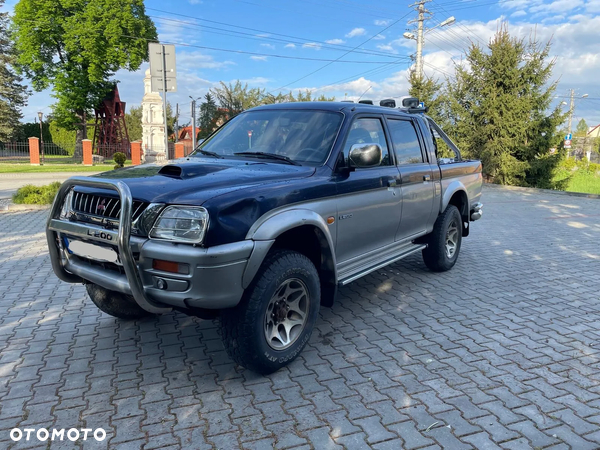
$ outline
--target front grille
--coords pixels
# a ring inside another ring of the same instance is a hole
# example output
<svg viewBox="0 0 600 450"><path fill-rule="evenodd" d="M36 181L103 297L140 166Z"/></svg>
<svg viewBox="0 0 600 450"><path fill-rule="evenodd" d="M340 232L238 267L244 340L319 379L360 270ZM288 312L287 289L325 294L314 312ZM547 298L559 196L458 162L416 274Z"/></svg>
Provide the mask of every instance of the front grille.
<svg viewBox="0 0 600 450"><path fill-rule="evenodd" d="M119 198L79 192L73 192L71 209L76 212L99 217L114 219L119 219L121 207ZM141 215L149 203L135 200L132 203L132 221L135 221Z"/></svg>

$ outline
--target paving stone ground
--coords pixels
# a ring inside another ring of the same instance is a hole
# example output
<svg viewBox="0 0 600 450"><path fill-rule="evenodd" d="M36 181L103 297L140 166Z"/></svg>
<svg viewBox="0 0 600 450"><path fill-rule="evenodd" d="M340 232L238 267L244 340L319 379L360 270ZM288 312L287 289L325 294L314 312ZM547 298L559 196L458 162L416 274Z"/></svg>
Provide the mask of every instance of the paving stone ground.
<svg viewBox="0 0 600 450"><path fill-rule="evenodd" d="M36 440L11 442L10 428L104 428L109 436L103 441L54 441L49 448L310 449L434 449L438 448L517 449L600 449L600 200L488 188L484 192L485 214L464 242L459 261L452 271L440 274L430 273L417 255L340 289L338 301L332 309L323 309L309 345L293 364L266 378L235 366L225 354L215 324L177 313L135 322L121 322L98 311L87 298L82 287L57 281L50 268L43 230L47 211L0 213L0 448L47 448Z"/></svg>

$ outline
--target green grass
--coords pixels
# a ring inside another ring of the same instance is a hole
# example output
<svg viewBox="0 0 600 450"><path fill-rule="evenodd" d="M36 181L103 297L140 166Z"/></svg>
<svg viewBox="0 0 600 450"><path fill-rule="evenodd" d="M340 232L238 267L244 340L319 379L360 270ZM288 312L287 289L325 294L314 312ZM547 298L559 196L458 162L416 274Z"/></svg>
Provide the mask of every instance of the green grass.
<svg viewBox="0 0 600 450"><path fill-rule="evenodd" d="M571 177L565 190L571 192L576 192L594 194L600 194L600 174L583 169L579 169L572 172L563 169L557 175L556 180L558 181L563 180L568 177Z"/></svg>
<svg viewBox="0 0 600 450"><path fill-rule="evenodd" d="M589 172L581 171L577 171L570 180L566 190L573 192L580 192L594 194L600 194L600 176L593 174Z"/></svg>
<svg viewBox="0 0 600 450"><path fill-rule="evenodd" d="M17 191L13 196L13 202L16 204L29 204L44 205L52 203L61 185L60 181L51 183L52 184L41 186L27 185L20 188Z"/></svg>
<svg viewBox="0 0 600 450"><path fill-rule="evenodd" d="M93 166L84 166L80 164L55 164L39 166L34 166L27 164L10 164L0 163L0 173L37 173L60 172L99 172L113 170L114 168L114 164L101 164Z"/></svg>

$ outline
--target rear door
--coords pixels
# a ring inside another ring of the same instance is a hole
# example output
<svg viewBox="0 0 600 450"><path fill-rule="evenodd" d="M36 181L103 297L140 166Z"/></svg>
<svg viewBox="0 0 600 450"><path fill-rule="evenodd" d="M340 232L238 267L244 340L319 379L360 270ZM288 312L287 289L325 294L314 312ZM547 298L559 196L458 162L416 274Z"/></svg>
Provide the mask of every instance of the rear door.
<svg viewBox="0 0 600 450"><path fill-rule="evenodd" d="M424 145L413 120L409 118L394 116L387 116L387 123L398 169L400 174L402 195L402 215L400 223L395 235L396 241L418 237L426 232L427 226L432 210L434 202L434 182L432 182L432 169L428 160Z"/></svg>
<svg viewBox="0 0 600 450"><path fill-rule="evenodd" d="M336 253L338 262L345 262L362 256L372 251L393 243L401 216L402 198L399 186L399 173L391 154L391 145L385 135L383 117L370 115L356 117L348 133L343 150L344 163L347 164L348 154L353 144L374 143L381 145L383 152L383 159L379 167L359 168L350 172L340 173L337 179L337 209L338 207Z"/></svg>

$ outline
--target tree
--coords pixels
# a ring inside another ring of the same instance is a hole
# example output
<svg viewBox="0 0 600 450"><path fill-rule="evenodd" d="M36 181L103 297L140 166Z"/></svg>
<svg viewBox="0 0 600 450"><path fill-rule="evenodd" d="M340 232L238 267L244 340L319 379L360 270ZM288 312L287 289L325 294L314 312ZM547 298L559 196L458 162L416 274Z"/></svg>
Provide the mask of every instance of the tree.
<svg viewBox="0 0 600 450"><path fill-rule="evenodd" d="M585 120L581 119L578 123L576 128L575 135L576 136L581 137L585 137L587 134L588 130L588 126Z"/></svg>
<svg viewBox="0 0 600 450"><path fill-rule="evenodd" d="M19 121L22 117L21 108L26 105L27 98L29 94L27 87L23 85L23 80L13 69L17 57L8 28L8 13L4 12L0 14L0 141L6 141L12 138L15 131L18 127ZM2 7L5 0L0 0L0 7Z"/></svg>
<svg viewBox="0 0 600 450"><path fill-rule="evenodd" d="M51 86L56 100L53 113L59 125L76 130L78 145L85 136L84 118L114 87L114 73L120 69L135 71L148 57L148 41L156 40L157 32L152 20L146 15L143 0L21 0L16 4L13 25L18 68L30 78L34 89L40 91Z"/></svg>
<svg viewBox="0 0 600 450"><path fill-rule="evenodd" d="M456 67L456 81L448 81L446 85L450 135L455 139L466 156L481 159L485 176L495 183L542 187L553 187L553 177L562 153L550 155L550 148L559 147L560 137L556 130L565 118L559 108L549 109L557 82L550 82L554 61L548 61L550 42L541 45L533 39L526 41L512 37L504 25L491 40L486 50L473 43L466 55L466 65Z"/></svg>
<svg viewBox="0 0 600 450"><path fill-rule="evenodd" d="M198 137L202 140L212 133L217 126L216 123L219 117L217 105L209 91L205 96L203 102L200 106L200 115L198 120L199 132Z"/></svg>
<svg viewBox="0 0 600 450"><path fill-rule="evenodd" d="M265 90L258 88L249 88L247 83L243 85L239 79L233 85L232 83L226 84L221 81L219 87L215 87L210 90L213 96L222 108L226 110L230 118L247 109L261 105L265 94Z"/></svg>
<svg viewBox="0 0 600 450"><path fill-rule="evenodd" d="M130 107L128 112L125 113L125 121L127 128L130 141L137 141L142 139L142 107L141 105L137 107Z"/></svg>

